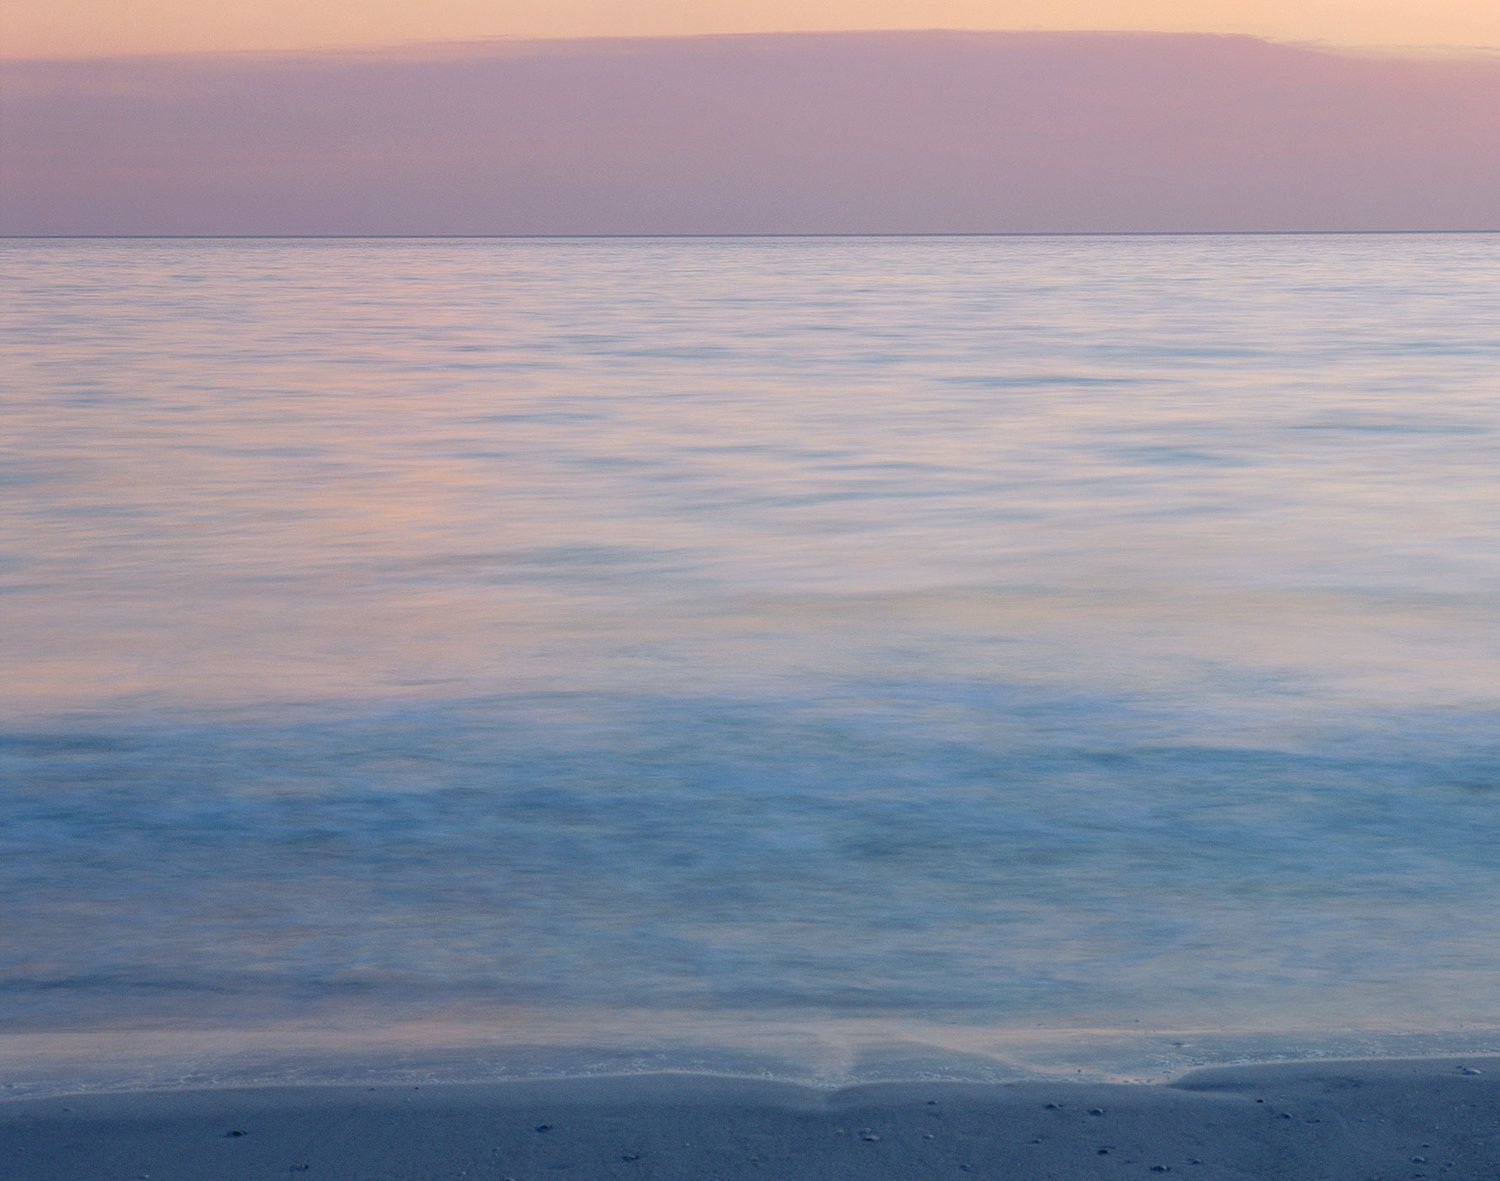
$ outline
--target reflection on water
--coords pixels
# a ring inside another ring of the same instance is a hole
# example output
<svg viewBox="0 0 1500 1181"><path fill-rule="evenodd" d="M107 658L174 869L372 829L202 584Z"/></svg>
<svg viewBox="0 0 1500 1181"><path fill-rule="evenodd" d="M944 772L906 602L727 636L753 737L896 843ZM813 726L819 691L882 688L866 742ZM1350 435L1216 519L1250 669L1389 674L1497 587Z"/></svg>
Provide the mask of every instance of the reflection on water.
<svg viewBox="0 0 1500 1181"><path fill-rule="evenodd" d="M701 1023L960 1022L972 1028L1360 1025L1449 1031L1491 1022L1500 950L1500 530L1499 237L521 241L39 242L5 244L5 428L0 463L0 598L7 619L0 738L0 1006L11 1029L60 1030L123 1022L202 1027L338 1018L361 1007L420 1020L523 1009L555 1023L613 1011Z"/></svg>

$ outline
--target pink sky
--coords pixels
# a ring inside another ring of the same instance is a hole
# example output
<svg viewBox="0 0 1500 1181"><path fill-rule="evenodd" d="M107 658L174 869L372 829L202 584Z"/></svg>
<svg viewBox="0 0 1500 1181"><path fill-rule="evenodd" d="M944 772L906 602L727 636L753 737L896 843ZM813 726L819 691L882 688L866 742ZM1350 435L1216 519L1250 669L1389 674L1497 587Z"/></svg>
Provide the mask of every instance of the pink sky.
<svg viewBox="0 0 1500 1181"><path fill-rule="evenodd" d="M15 234L128 233L523 233L934 232L1500 228L1500 58L1359 57L1234 37L1154 34L889 32L472 44L386 53L231 55L12 63L3 70L5 117L0 126L0 232Z"/></svg>
<svg viewBox="0 0 1500 1181"><path fill-rule="evenodd" d="M1493 0L690 0L316 0L257 0L253 3L206 4L203 0L18 0L0 7L0 55L19 58L66 57L193 51L287 50L497 37L546 38L888 29L1031 29L1241 33L1281 40L1368 46L1500 46L1500 5Z"/></svg>

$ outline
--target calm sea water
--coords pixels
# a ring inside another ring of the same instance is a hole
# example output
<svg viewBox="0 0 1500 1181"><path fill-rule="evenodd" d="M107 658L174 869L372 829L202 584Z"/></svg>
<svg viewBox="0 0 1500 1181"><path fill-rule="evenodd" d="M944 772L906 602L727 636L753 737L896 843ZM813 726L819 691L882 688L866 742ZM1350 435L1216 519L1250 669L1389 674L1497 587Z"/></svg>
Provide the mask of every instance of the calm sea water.
<svg viewBox="0 0 1500 1181"><path fill-rule="evenodd" d="M1500 236L724 240L54 241L3 244L4 395L0 461L0 779L0 1024L11 1033L283 1029L458 1029L498 1047L542 1040L654 1047L864 1030L890 1041L948 1030L950 1049L1025 1029L1456 1032L1500 1023Z"/></svg>

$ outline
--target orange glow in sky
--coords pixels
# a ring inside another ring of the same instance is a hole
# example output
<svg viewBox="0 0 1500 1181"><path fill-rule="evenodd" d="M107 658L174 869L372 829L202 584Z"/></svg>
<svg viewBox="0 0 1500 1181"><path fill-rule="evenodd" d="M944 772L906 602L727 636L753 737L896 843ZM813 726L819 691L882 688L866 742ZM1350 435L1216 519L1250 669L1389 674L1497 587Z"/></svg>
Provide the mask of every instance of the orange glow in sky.
<svg viewBox="0 0 1500 1181"><path fill-rule="evenodd" d="M989 29L1097 29L1246 33L1274 39L1372 47L1500 47L1500 3L1490 0L813 0L471 0L261 0L220 5L197 0L16 0L0 9L0 55L10 58L64 57L192 51L282 50L496 37L540 38L855 29L946 28Z"/></svg>

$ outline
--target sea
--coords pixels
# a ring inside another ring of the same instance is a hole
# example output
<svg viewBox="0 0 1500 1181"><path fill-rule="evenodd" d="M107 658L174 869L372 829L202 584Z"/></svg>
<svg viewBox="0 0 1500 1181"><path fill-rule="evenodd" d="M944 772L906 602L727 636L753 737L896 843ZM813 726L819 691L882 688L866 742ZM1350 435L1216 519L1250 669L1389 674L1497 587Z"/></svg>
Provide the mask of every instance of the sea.
<svg viewBox="0 0 1500 1181"><path fill-rule="evenodd" d="M413 1079L692 1069L827 1081L882 1077L1166 1077L1204 1061L1500 1048L1500 234L899 237L11 240L0 243L0 1083L10 1092L248 1080Z"/></svg>

